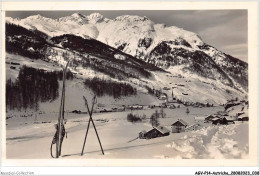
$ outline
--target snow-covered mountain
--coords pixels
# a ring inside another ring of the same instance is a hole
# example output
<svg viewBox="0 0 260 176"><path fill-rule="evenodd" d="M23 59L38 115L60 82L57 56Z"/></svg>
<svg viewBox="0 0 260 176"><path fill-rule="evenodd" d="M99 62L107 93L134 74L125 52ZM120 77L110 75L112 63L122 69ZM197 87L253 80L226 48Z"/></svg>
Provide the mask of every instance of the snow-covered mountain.
<svg viewBox="0 0 260 176"><path fill-rule="evenodd" d="M169 27L163 24L156 24L146 17L125 15L117 17L114 19L108 19L97 13L93 13L87 16L77 13L75 13L70 16L54 19L43 17L39 15L30 16L23 19L14 19L7 16L6 21L11 23L18 24L28 29L36 29L52 37L67 34L77 35L87 39L92 38L100 41L119 50L169 71L174 70L175 66L183 65L180 71L197 75L202 77L220 81L224 84L238 88L244 91L247 91L248 77L247 71L248 67L247 63L228 55L205 43L202 40L197 34L174 26Z"/></svg>
<svg viewBox="0 0 260 176"><path fill-rule="evenodd" d="M16 60L14 54L23 56L23 60L27 58L33 59L39 59L49 63L53 66L57 67L66 62L63 56L66 55L71 58L71 64L70 69L81 79L97 76L112 79L121 82L127 82L137 88L138 92L141 92L145 94L158 91L174 97L183 102L194 102L217 104L223 104L229 99L237 97L243 97L247 94L248 80L248 64L238 59L226 54L203 42L201 38L196 34L174 26L168 27L163 24L156 24L146 17L124 15L113 19L108 19L97 13L86 16L76 13L73 15L56 19L46 18L39 15L31 16L24 19L15 19L8 17L6 19L6 51L11 54L12 60ZM15 78L14 71L8 67L8 78ZM79 106L76 102L74 106Z"/></svg>
<svg viewBox="0 0 260 176"><path fill-rule="evenodd" d="M105 18L99 13L92 13L91 15L87 16L77 13L75 13L70 16L64 17L56 19L47 18L40 15L29 16L29 17L22 19L14 19L7 16L6 21L11 23L18 24L28 29L34 29L36 28L52 37L57 36L63 34L71 34L94 38L102 42L110 45L114 47L119 47L125 52L134 56L137 54L137 47L139 51L146 51L147 54L150 51L162 41L170 41L175 40L181 38L187 41L194 47L198 45L203 44L199 36L194 33L173 26L171 27L167 27L163 24L155 24L150 20L146 17L132 16L128 15L120 16L112 20Z"/></svg>

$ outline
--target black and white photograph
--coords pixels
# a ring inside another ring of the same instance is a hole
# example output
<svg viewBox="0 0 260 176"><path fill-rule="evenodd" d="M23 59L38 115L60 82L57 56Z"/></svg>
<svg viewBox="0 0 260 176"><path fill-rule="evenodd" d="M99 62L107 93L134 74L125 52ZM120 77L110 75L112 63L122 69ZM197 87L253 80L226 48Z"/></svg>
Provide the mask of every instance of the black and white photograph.
<svg viewBox="0 0 260 176"><path fill-rule="evenodd" d="M98 9L74 10L6 10L3 24L5 29L3 38L5 48L4 63L4 94L5 134L5 159L48 159L52 160L87 159L154 159L175 161L194 159L250 159L250 123L259 119L248 115L251 108L249 89L249 60L255 58L249 57L249 48L248 41L249 26L248 9L216 9L130 10L102 10Z"/></svg>

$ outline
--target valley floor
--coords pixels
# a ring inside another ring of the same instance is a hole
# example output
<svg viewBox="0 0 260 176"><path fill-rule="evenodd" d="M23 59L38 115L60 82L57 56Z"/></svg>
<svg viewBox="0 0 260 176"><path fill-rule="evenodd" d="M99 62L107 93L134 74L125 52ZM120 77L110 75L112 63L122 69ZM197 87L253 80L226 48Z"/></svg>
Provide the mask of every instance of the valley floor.
<svg viewBox="0 0 260 176"><path fill-rule="evenodd" d="M142 130L148 130L152 129L149 119L136 123L127 122L126 116L131 111L124 111L126 112L95 113L93 117L106 155L102 155L92 124L91 123L83 157L80 155L82 148L84 138L88 120L88 114L78 114L66 113L65 116L68 120L65 128L68 133L67 138L64 138L62 149L62 159L99 158L114 158L132 159L171 158L182 159L186 158L199 159L211 159L216 158L220 159L224 158L229 159L244 158L248 158L248 122L237 122L231 125L214 126L211 124L205 123L201 124L202 128L198 130L194 131L179 133L172 133L168 136L148 140L146 139L138 139L134 140ZM58 113L46 113L25 117L15 117L7 119L6 123L6 137L7 159L50 159L50 147L53 136L55 132L54 125L57 121ZM186 114L186 108L170 109L165 109L166 118L159 118L160 124L165 126L170 130L170 125L174 123L177 119L182 119L191 124L195 122L193 117L204 116L223 110L223 107L212 107L208 108L190 108L190 114ZM133 114L145 114L149 118L155 110L153 109L145 110L133 111ZM55 145L53 151L55 155Z"/></svg>

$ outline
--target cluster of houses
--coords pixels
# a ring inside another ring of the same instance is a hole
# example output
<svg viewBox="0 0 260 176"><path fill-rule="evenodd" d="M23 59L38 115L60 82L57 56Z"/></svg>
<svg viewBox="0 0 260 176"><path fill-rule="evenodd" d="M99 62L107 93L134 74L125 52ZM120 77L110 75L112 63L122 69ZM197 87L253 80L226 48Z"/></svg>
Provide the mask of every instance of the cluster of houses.
<svg viewBox="0 0 260 176"><path fill-rule="evenodd" d="M227 116L211 115L209 115L209 116L205 118L204 123L212 123L214 125L218 125L222 124L223 125L234 124L235 119Z"/></svg>
<svg viewBox="0 0 260 176"><path fill-rule="evenodd" d="M244 104L241 106L237 106L238 104L235 105L228 108L233 107L233 108L228 111L221 111L216 114L207 116L208 117L195 117L195 124L189 125L188 123L181 119L179 119L172 124L171 127L171 131L165 127L163 126L158 126L148 131L143 131L139 133L139 138L142 139L149 139L153 138L166 136L170 135L170 132L174 133L178 133L190 131L197 130L201 128L203 123L210 123L213 125L224 125L235 124L235 121L248 121L249 119L248 112L245 107ZM235 109L234 108L236 106L237 109L233 110ZM236 110L240 109L240 112Z"/></svg>
<svg viewBox="0 0 260 176"><path fill-rule="evenodd" d="M235 124L235 121L249 121L249 119L248 112L238 112L234 113L234 114L223 111L221 112L219 112L215 115L210 115L204 118L204 120L203 121L203 117L195 117L195 121L200 122L204 121L204 123L212 123L214 125L222 125Z"/></svg>
<svg viewBox="0 0 260 176"><path fill-rule="evenodd" d="M248 101L244 100L238 101L240 100L232 100L230 101L224 105L225 111L228 112L229 116L233 118L238 121L248 121L249 119L248 111L249 105Z"/></svg>
<svg viewBox="0 0 260 176"><path fill-rule="evenodd" d="M167 128L163 126L153 126L153 129L152 129L148 131L143 131L139 133L139 138L142 139L150 139L160 137L166 136L170 135L170 132L174 133L178 133L183 132L190 130L195 130L197 129L197 125L193 125L189 126L188 123L181 119L179 119L171 125L171 131Z"/></svg>

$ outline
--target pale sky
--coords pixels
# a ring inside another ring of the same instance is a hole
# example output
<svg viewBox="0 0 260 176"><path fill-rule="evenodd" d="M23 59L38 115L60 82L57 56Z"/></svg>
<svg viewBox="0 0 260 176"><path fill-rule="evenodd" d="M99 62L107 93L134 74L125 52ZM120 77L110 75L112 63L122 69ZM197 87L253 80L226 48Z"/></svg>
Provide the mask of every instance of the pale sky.
<svg viewBox="0 0 260 176"><path fill-rule="evenodd" d="M150 10L133 10L129 11L125 10L119 10L91 11L86 11L12 11L6 12L6 16L10 17L19 18L23 18L27 17L31 15L35 15L39 14L43 16L53 18L57 18L61 17L68 16L76 12L78 12L84 15L88 15L92 13L97 12L101 14L106 18L113 19L118 16L123 15L132 15L145 16L156 23L163 23L169 26L176 26L184 29L190 31L197 33L201 37L204 42L215 47L221 51L247 62L248 58L247 37L248 30L247 19L247 10L162 10L158 11Z"/></svg>

